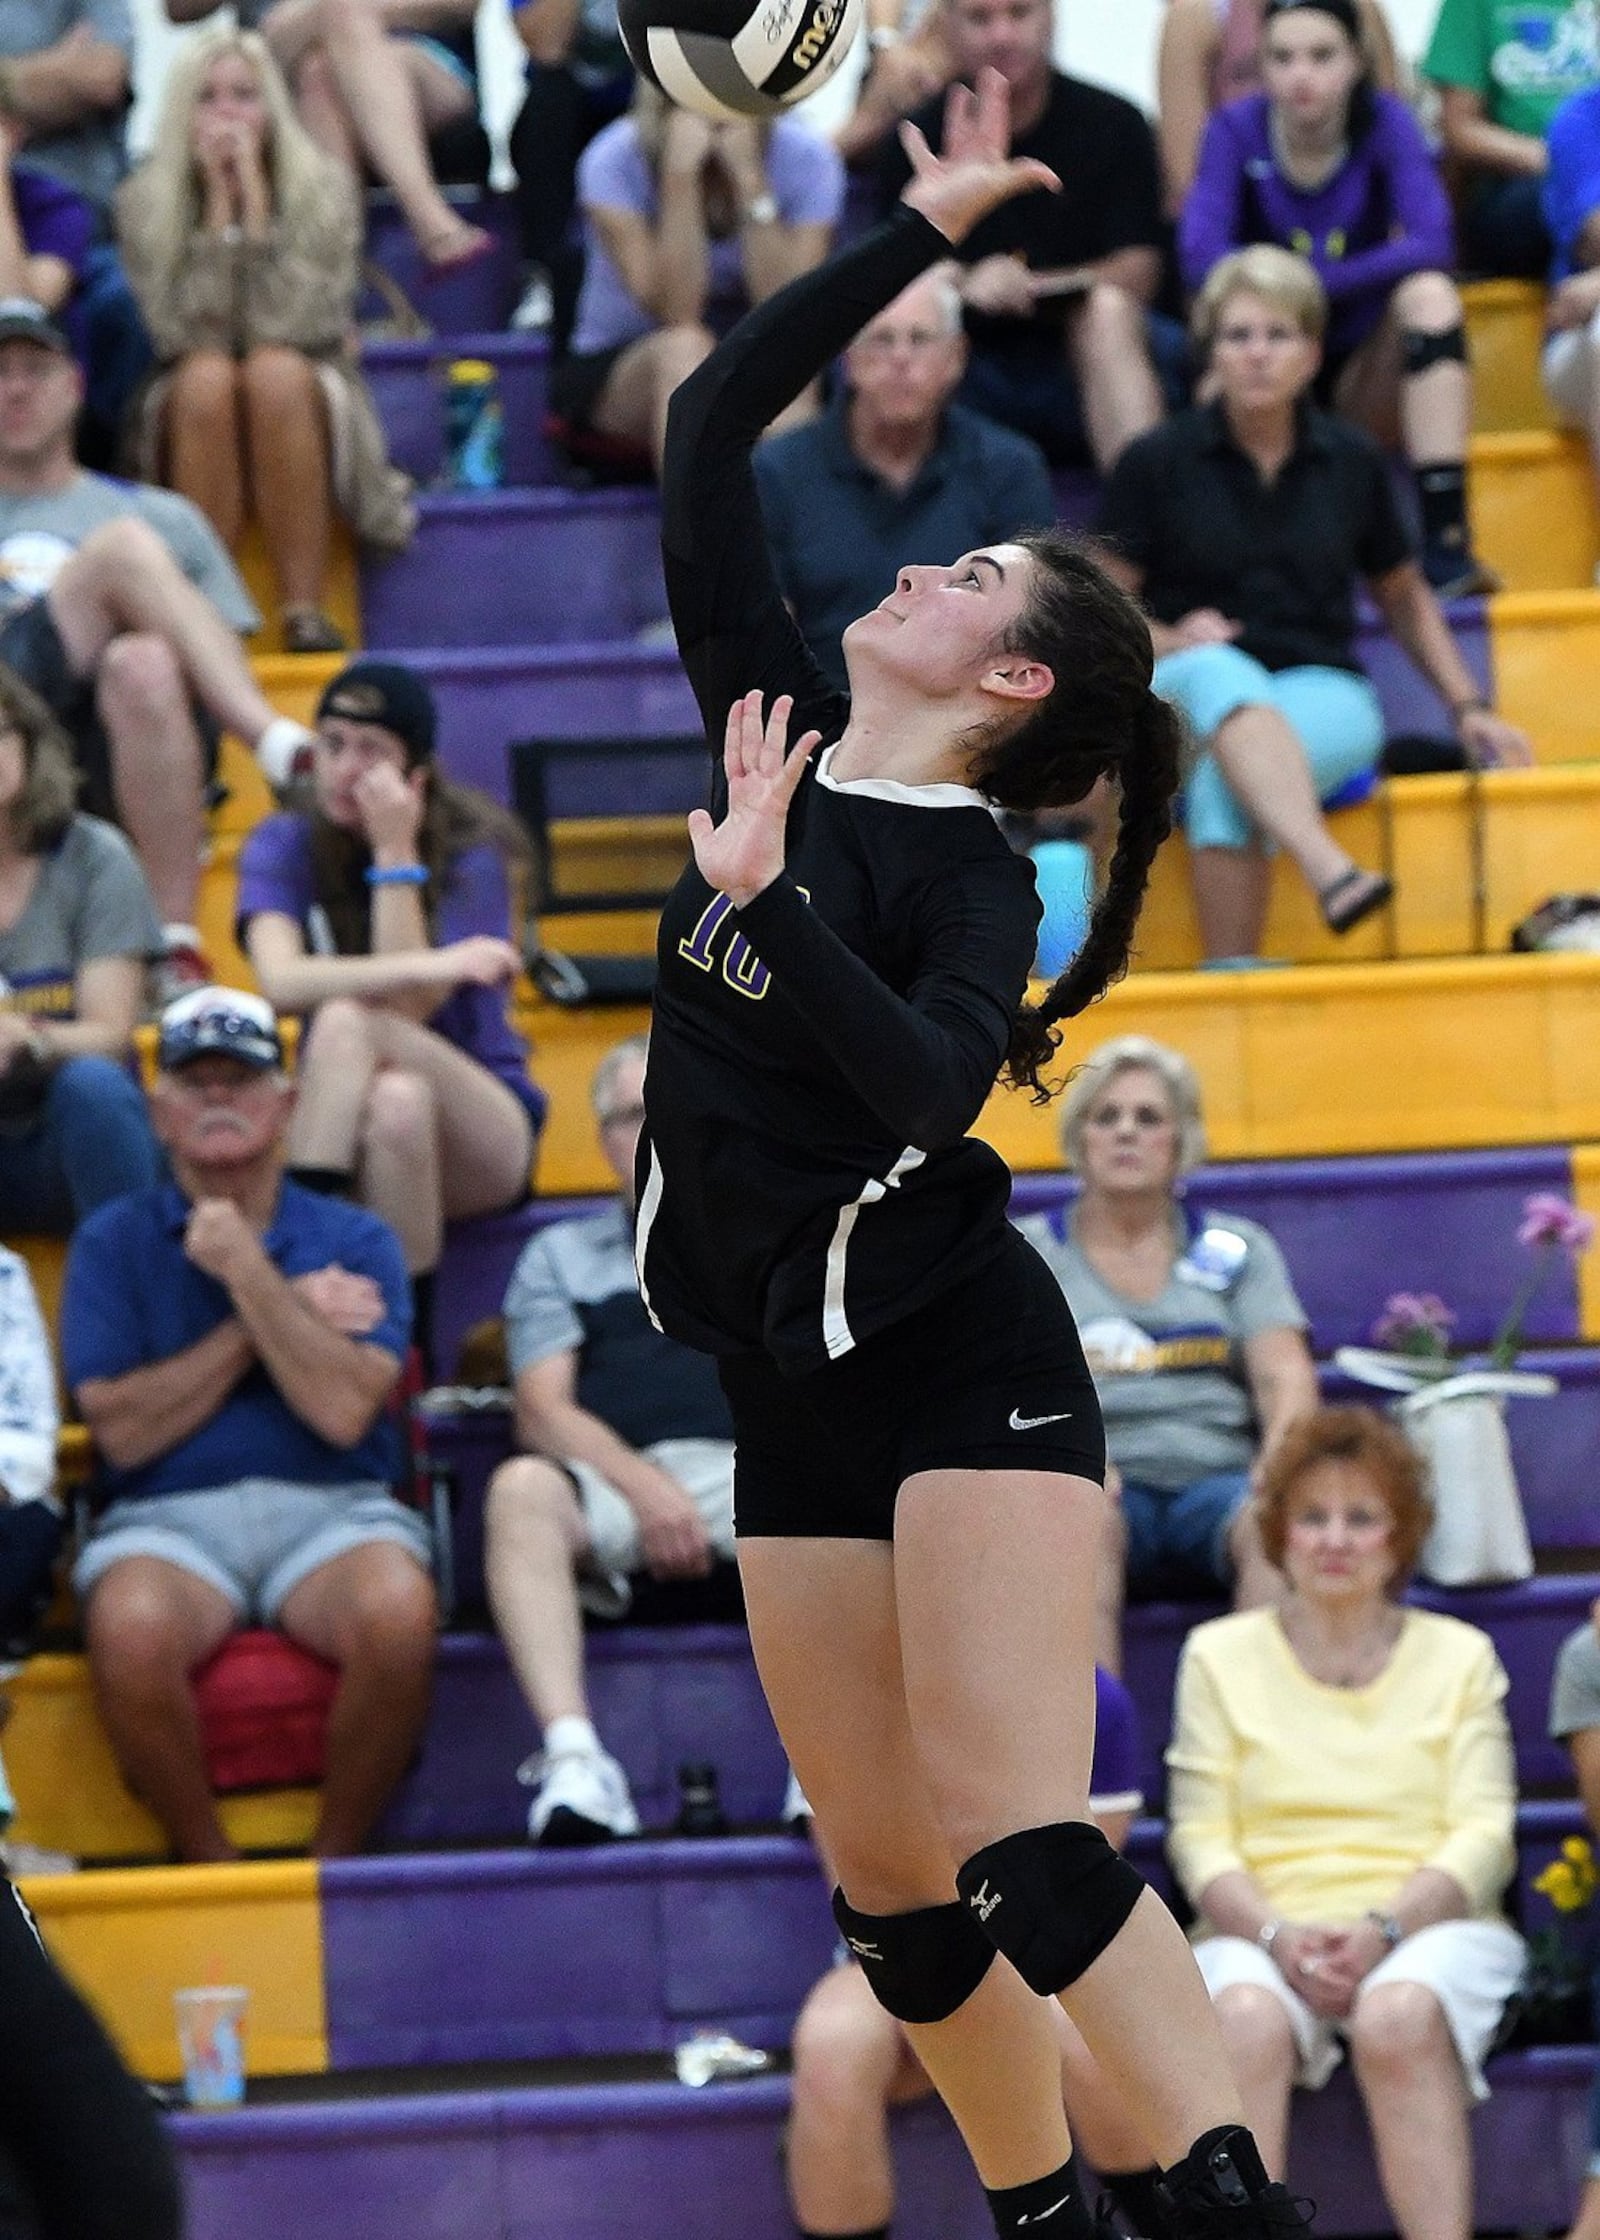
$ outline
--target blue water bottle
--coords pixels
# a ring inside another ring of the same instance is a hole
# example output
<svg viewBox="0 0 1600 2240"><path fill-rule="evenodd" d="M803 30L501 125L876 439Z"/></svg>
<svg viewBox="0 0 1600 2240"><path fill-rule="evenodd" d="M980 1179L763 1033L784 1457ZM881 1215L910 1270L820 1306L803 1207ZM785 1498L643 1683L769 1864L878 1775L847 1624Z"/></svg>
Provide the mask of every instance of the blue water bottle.
<svg viewBox="0 0 1600 2240"><path fill-rule="evenodd" d="M483 359L460 359L450 363L447 372L446 411L447 478L455 488L474 490L499 489L504 483L503 420L496 369Z"/></svg>

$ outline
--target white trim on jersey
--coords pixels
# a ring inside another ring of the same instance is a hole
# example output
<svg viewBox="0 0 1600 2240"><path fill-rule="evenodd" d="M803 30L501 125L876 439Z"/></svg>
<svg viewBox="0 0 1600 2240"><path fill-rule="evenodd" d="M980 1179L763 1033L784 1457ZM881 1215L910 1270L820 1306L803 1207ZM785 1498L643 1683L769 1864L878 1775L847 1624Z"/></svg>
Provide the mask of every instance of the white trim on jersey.
<svg viewBox="0 0 1600 2240"><path fill-rule="evenodd" d="M846 1260L850 1240L861 1210L883 1199L889 1190L897 1187L902 1177L924 1162L927 1153L913 1145L902 1152L886 1177L869 1179L856 1199L841 1209L827 1257L824 1283L823 1332L825 1347L830 1359L836 1359L852 1349L856 1342L845 1313Z"/></svg>
<svg viewBox="0 0 1600 2240"><path fill-rule="evenodd" d="M635 1269L641 1300L653 1327L665 1334L652 1306L645 1274L645 1263L650 1232L661 1202L664 1180L653 1142L650 1149L650 1169L636 1214L634 1252Z"/></svg>
<svg viewBox="0 0 1600 2240"><path fill-rule="evenodd" d="M932 808L979 807L992 815L993 805L977 790L952 782L940 782L916 785L884 778L838 779L831 775L829 766L838 748L835 741L818 760L815 771L816 781L833 791L915 807Z"/></svg>

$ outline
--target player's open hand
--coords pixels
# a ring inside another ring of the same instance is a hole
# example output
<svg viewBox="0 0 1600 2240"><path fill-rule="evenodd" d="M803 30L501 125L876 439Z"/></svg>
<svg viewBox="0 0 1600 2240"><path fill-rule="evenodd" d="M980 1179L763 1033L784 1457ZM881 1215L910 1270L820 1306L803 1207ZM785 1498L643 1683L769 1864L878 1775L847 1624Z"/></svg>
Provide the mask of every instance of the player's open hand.
<svg viewBox="0 0 1600 2240"><path fill-rule="evenodd" d="M734 702L728 713L724 756L729 795L726 813L719 824L703 809L690 813L688 828L696 864L707 883L741 907L774 881L784 868L786 823L789 806L820 733L809 730L790 749L787 742L793 700L787 695L777 697L763 722L761 692L753 691Z"/></svg>
<svg viewBox="0 0 1600 2240"><path fill-rule="evenodd" d="M1008 85L997 69L985 68L978 73L975 88L954 84L947 95L940 153L935 156L919 128L908 122L900 126L901 141L914 172L900 199L922 213L952 244L959 244L986 215L1012 197L1041 188L1060 191L1061 181L1049 167L1036 159L1010 157L1010 98Z"/></svg>

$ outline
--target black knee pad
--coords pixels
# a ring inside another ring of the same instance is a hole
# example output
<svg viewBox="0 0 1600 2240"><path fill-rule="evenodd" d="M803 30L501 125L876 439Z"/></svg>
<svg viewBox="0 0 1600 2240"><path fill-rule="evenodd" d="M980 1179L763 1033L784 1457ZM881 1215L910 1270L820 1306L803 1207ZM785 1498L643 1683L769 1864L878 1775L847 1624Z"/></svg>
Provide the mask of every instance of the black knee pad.
<svg viewBox="0 0 1600 2240"><path fill-rule="evenodd" d="M836 1888L832 1907L838 1927L880 2004L899 2021L914 2024L940 2022L957 2011L978 1987L995 1957L995 1947L959 1901L882 1917L856 1911Z"/></svg>
<svg viewBox="0 0 1600 2240"><path fill-rule="evenodd" d="M980 1850L958 1871L957 1886L976 1923L1036 1994L1054 1996L1080 1977L1116 1937L1147 1885L1092 1823L1073 1821L1020 1831Z"/></svg>
<svg viewBox="0 0 1600 2240"><path fill-rule="evenodd" d="M1459 324L1441 332L1404 329L1401 336L1404 372L1408 376L1420 374L1439 362L1466 362L1468 354L1465 327Z"/></svg>

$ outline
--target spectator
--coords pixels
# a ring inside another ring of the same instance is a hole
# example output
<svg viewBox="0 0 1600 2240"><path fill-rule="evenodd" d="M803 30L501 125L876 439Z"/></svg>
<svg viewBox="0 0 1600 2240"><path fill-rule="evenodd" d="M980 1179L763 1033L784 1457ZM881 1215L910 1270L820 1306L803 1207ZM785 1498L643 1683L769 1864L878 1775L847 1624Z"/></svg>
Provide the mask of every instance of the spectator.
<svg viewBox="0 0 1600 2240"><path fill-rule="evenodd" d="M98 1450L108 1501L74 1570L99 1711L129 1788L152 1810L182 1860L232 1858L206 1779L190 1678L243 1624L267 1624L339 1668L314 1850L322 1857L358 1851L414 1750L428 1703L436 1616L425 1523L388 1490L403 1461L396 1427L386 1417L410 1334L403 1263L396 1239L371 1215L298 1188L283 1172L293 1088L284 1077L278 1024L263 1001L214 987L185 995L162 1015L153 1109L176 1183L105 1204L78 1229L68 1255L61 1346L68 1384Z"/></svg>
<svg viewBox="0 0 1600 2240"><path fill-rule="evenodd" d="M1304 1314L1279 1249L1268 1232L1249 1220L1187 1204L1179 1184L1205 1157L1199 1081L1184 1056L1140 1035L1101 1044L1072 1078L1060 1120L1063 1157L1082 1182L1076 1201L1018 1224L1051 1266L1073 1310L1105 1417L1109 1459L1122 1481L1100 1593L1100 1662L1119 1672L1123 1596L1204 1595L1229 1586L1240 1609L1272 1600L1281 1585L1261 1550L1251 1486L1287 1429L1317 1406L1317 1387Z"/></svg>
<svg viewBox="0 0 1600 2240"><path fill-rule="evenodd" d="M1587 435L1596 474L1600 479L1600 86L1573 96L1558 112L1548 132L1549 169L1544 185L1543 210L1553 243L1552 289L1547 308L1548 336L1541 365L1546 388L1562 419Z"/></svg>
<svg viewBox="0 0 1600 2240"><path fill-rule="evenodd" d="M946 0L867 0L867 63L852 113L835 134L835 145L852 168L872 157L903 118L945 91L957 68L948 30Z"/></svg>
<svg viewBox="0 0 1600 2240"><path fill-rule="evenodd" d="M65 1234L105 1199L156 1186L163 1172L139 1083L130 1067L133 1031L143 1007L146 964L161 950L161 934L146 880L126 840L112 825L73 811L77 782L67 737L35 694L0 667L0 1021L0 1230Z"/></svg>
<svg viewBox="0 0 1600 2240"><path fill-rule="evenodd" d="M1531 760L1527 739L1495 716L1456 647L1435 596L1415 561L1382 452L1368 435L1320 411L1311 401L1327 306L1311 266L1266 244L1225 259L1210 274L1194 307L1194 329L1208 357L1216 401L1180 416L1126 452L1105 494L1098 523L1112 575L1143 598L1152 619L1157 688L1184 712L1202 749L1185 788L1184 813L1202 942L1210 959L1256 955L1269 893L1271 847L1286 849L1312 887L1329 930L1342 934L1389 900L1390 881L1355 864L1324 822L1321 805L1376 765L1383 741L1382 709L1354 654L1354 584L1364 577L1392 633L1448 706L1465 756L1478 765Z"/></svg>
<svg viewBox="0 0 1600 2240"><path fill-rule="evenodd" d="M486 1515L486 1568L490 1605L525 1697L543 1732L543 1752L523 1770L538 1784L527 1822L530 1840L548 1844L585 1843L638 1833L639 1821L622 1767L601 1747L584 1686L581 1609L612 1619L627 1613L640 1575L666 1582L698 1579L733 1556L733 1458L731 1422L712 1361L660 1335L645 1312L633 1263L634 1159L643 1119L644 1036L614 1045L595 1071L592 1098L603 1153L617 1179L619 1196L605 1211L546 1226L527 1245L510 1280L505 1312L522 1455L500 1466L490 1483Z"/></svg>
<svg viewBox="0 0 1600 2240"><path fill-rule="evenodd" d="M1579 1796L1593 1836L1600 1841L1600 1603L1592 1607L1590 1623L1568 1636L1559 1652L1554 1677L1549 1725L1553 1738L1566 1743L1572 1758ZM1597 2073L1591 2106L1590 2151L1584 2191L1567 2240L1600 2240L1600 2077ZM1600 2022L1600 1980L1596 1978L1595 2013Z"/></svg>
<svg viewBox="0 0 1600 2240"><path fill-rule="evenodd" d="M314 145L294 116L283 78L256 34L222 31L192 42L170 71L153 154L121 191L119 217L124 255L163 369L144 393L135 447L137 472L168 483L201 508L231 550L237 550L248 513L258 520L277 583L286 652L337 651L344 639L323 610L334 506L357 536L381 553L402 549L416 525L407 482L387 461L383 435L350 343L362 243L362 212L346 172Z"/></svg>
<svg viewBox="0 0 1600 2240"><path fill-rule="evenodd" d="M1262 1545L1289 1582L1282 1605L1210 1622L1191 1633L1180 1661L1172 1745L1168 1843L1177 1877L1200 1915L1196 1955L1215 2003L1247 2114L1270 2172L1283 2172L1291 2085L1320 2089L1348 2045L1374 2142L1381 2184L1400 2240L1472 2240L1470 2105L1488 2096L1481 2067L1523 1963L1523 1942L1497 1911L1514 1866L1515 1788L1504 1673L1490 1640L1475 1627L1398 1602L1429 1521L1420 1463L1399 1429L1366 1408L1323 1408L1289 1432L1265 1470L1260 1499Z"/></svg>
<svg viewBox="0 0 1600 2240"><path fill-rule="evenodd" d="M1261 86L1260 51L1264 0L1169 0L1161 27L1157 69L1159 139L1169 210L1176 217L1194 179L1207 120L1214 110L1258 92ZM1389 93L1399 90L1399 68L1390 28L1379 0L1357 0L1364 55L1374 84Z"/></svg>
<svg viewBox="0 0 1600 2240"><path fill-rule="evenodd" d="M673 390L711 350L713 334L745 305L762 301L825 254L843 202L843 167L831 146L805 120L790 114L760 125L747 120L717 124L670 103L641 81L629 115L604 128L587 146L578 166L578 194L583 214L585 268L569 352L553 371L551 405L578 447L596 437L649 454L658 473L668 400ZM781 424L807 417L814 405L802 403Z"/></svg>
<svg viewBox="0 0 1600 2240"><path fill-rule="evenodd" d="M845 385L821 419L762 444L754 458L763 514L782 592L814 655L838 690L847 689L840 639L844 628L892 592L901 566L1000 541L1052 522L1056 510L1044 459L1035 444L953 402L966 363L959 286L948 267L922 276L863 330L844 355Z"/></svg>
<svg viewBox="0 0 1600 2240"><path fill-rule="evenodd" d="M59 1416L55 1368L49 1339L26 1262L17 1254L0 1246L0 1659L11 1660L26 1650L34 1624L49 1595L50 1573L65 1532L55 1489Z"/></svg>
<svg viewBox="0 0 1600 2240"><path fill-rule="evenodd" d="M524 295L511 321L514 329L550 325L560 302L557 334L564 337L582 275L582 256L572 238L578 160L597 132L627 112L634 92L634 74L621 41L613 0L526 0L512 11L512 23L527 54L525 97L511 130L509 151L516 175L518 220L525 273Z"/></svg>
<svg viewBox="0 0 1600 2240"><path fill-rule="evenodd" d="M1010 88L1012 157L1042 159L1063 181L1059 194L1037 190L1010 201L975 228L962 245L963 290L972 355L961 400L1037 441L1053 464L1089 457L1106 473L1128 443L1157 424L1164 410L1163 384L1175 399L1187 373L1187 343L1177 324L1150 311L1160 279L1163 234L1158 163L1152 130L1138 110L1117 95L1052 69L1052 0L946 0L946 23L958 77L970 80L984 67L998 68ZM897 138L886 145L878 177L885 210L910 177L909 161ZM939 103L920 109L915 120L937 149L942 128Z"/></svg>
<svg viewBox="0 0 1600 2240"><path fill-rule="evenodd" d="M916 2054L913 2035L879 2005L858 1964L841 1945L839 1959L810 1991L794 2030L792 2106L783 2155L791 2209L804 2240L823 2234L886 2235L893 2212L893 2173L888 2132L888 2108L926 2097L934 2089ZM1087 2157L1132 2231L1154 2237L1167 2229L1145 2142L1076 2029L1058 2006L1064 2100L1075 2146ZM1099 1670L1089 1806L1097 1825L1120 1852L1143 1800L1137 1785L1137 1739L1133 1703L1118 1680Z"/></svg>
<svg viewBox="0 0 1600 2240"><path fill-rule="evenodd" d="M243 0L234 9L240 28L260 32L292 88L302 120L315 143L340 162L358 186L369 170L393 194L425 263L436 276L490 254L493 237L454 210L435 179L429 139L476 116L478 102L475 21L477 0L413 0L399 19L378 0ZM214 13L221 0L165 0L173 23L196 23Z"/></svg>
<svg viewBox="0 0 1600 2240"><path fill-rule="evenodd" d="M1600 82L1600 23L1593 0L1443 0L1421 68L1440 89L1443 150L1462 174L1460 256L1468 272L1543 279L1551 248L1540 204L1547 164L1546 133L1563 102Z"/></svg>
<svg viewBox="0 0 1600 2240"><path fill-rule="evenodd" d="M240 857L237 909L242 942L264 990L280 1009L312 1014L299 1062L299 1097L291 1138L295 1176L317 1189L356 1194L396 1230L418 1287L418 1336L426 1347L429 1279L440 1257L444 1221L506 1209L525 1197L546 1100L528 1076L528 1048L510 1021L506 993L519 968L517 883L525 848L519 827L490 800L441 777L434 762L436 709L424 680L396 663L360 659L333 679L319 701L312 798L307 807L269 817L249 835Z"/></svg>
<svg viewBox="0 0 1600 2240"><path fill-rule="evenodd" d="M86 370L86 409L80 434L86 456L107 465L114 457L123 414L149 364L149 346L111 236L110 206L125 167L124 120L131 96L132 22L128 0L9 0L0 17L0 120L10 147L14 183L27 208L37 191L22 179L45 181L74 199L54 206L54 218L77 239L81 220L77 204L89 206L92 238L85 246L76 299L67 312L68 327ZM42 296L47 309L60 313L64 303ZM33 288L5 289L0 294L34 294Z"/></svg>
<svg viewBox="0 0 1600 2240"><path fill-rule="evenodd" d="M1355 0L1266 0L1262 58L1265 92L1219 110L1206 128L1197 177L1182 212L1179 237L1184 280L1196 292L1223 257L1251 243L1274 242L1310 259L1330 305L1316 394L1392 449L1398 441L1414 471L1422 511L1422 569L1442 599L1494 591L1499 582L1473 558L1467 531L1465 461L1472 399L1461 298L1449 273L1453 252L1449 207L1418 124L1398 97L1373 91L1363 58Z"/></svg>
<svg viewBox="0 0 1600 2240"><path fill-rule="evenodd" d="M39 693L73 741L88 811L123 823L144 865L163 922L168 984L194 983L205 967L193 923L204 829L205 748L191 706L254 746L268 779L282 784L308 738L303 726L275 714L255 683L235 633L257 629L260 620L228 556L203 516L179 496L81 471L73 456L72 431L83 391L65 335L34 302L0 302L0 660Z"/></svg>

